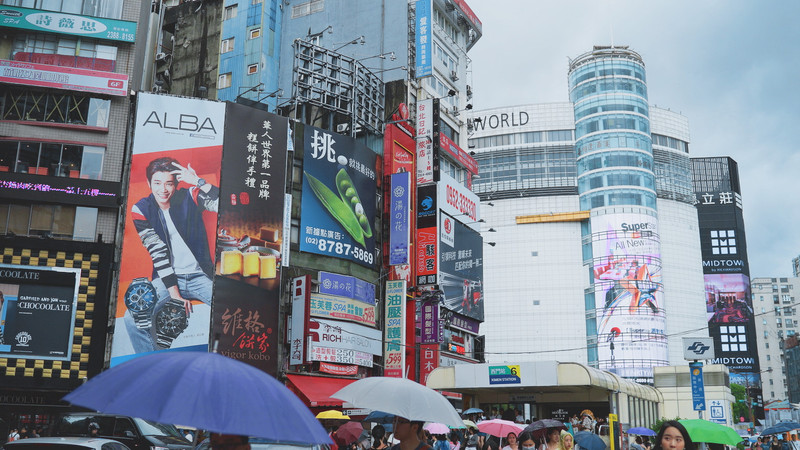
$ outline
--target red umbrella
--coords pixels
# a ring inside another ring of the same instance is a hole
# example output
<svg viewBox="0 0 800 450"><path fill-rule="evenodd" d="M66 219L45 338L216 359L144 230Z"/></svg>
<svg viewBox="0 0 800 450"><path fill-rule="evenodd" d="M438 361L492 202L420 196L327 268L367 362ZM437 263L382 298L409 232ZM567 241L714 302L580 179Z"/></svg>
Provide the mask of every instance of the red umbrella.
<svg viewBox="0 0 800 450"><path fill-rule="evenodd" d="M364 430L363 425L359 422L355 422L351 421L342 425L336 430L335 435L338 440L345 445L348 445L358 440Z"/></svg>

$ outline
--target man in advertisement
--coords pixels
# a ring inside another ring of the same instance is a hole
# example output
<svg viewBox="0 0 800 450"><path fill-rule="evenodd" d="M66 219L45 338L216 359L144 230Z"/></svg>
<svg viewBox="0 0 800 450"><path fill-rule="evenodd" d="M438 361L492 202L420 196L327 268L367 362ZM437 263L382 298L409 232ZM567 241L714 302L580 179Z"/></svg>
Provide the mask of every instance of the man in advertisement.
<svg viewBox="0 0 800 450"><path fill-rule="evenodd" d="M137 202L132 209L133 224L152 261L152 285L156 292L156 305L148 312L153 316L148 318L134 317L129 308L125 314L124 321L136 354L170 346L153 335L152 325L156 322L155 318L168 302L181 303L188 319L192 311L191 300L198 300L211 306L214 266L202 217L202 211L218 212L219 188L200 178L189 163L185 168L175 159L168 157L160 157L151 161L146 168L146 175L151 194ZM189 188L177 188L180 182L188 184Z"/></svg>

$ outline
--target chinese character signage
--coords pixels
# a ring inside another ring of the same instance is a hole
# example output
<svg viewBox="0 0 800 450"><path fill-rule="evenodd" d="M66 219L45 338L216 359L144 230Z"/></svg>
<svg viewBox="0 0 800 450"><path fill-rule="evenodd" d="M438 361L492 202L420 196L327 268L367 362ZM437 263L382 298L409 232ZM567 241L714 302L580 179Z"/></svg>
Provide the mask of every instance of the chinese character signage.
<svg viewBox="0 0 800 450"><path fill-rule="evenodd" d="M439 134L439 99L427 99L417 102L417 111L416 168L417 184L420 185L433 182L439 180L439 149L440 145Z"/></svg>
<svg viewBox="0 0 800 450"><path fill-rule="evenodd" d="M445 294L441 305L452 311L480 322L484 320L483 275L483 240L480 234L462 223L455 221L451 221L454 230L453 245L449 245L446 240L442 240L439 246L438 283Z"/></svg>
<svg viewBox="0 0 800 450"><path fill-rule="evenodd" d="M383 350L381 331L376 329L350 323L339 321L312 318L309 322L309 331L310 341L329 348L345 349L367 353L374 355L381 355Z"/></svg>
<svg viewBox="0 0 800 450"><path fill-rule="evenodd" d="M73 348L73 329L76 317L76 310L81 282L81 268L39 267L33 266L0 264L0 357L11 358L53 360L70 361Z"/></svg>
<svg viewBox="0 0 800 450"><path fill-rule="evenodd" d="M389 261L389 265L408 264L409 260L410 218L410 173L404 172L391 175L391 195L389 211L390 232Z"/></svg>
<svg viewBox="0 0 800 450"><path fill-rule="evenodd" d="M376 326L376 307L350 298L324 294L312 293L310 303L310 316L333 318L371 326Z"/></svg>
<svg viewBox="0 0 800 450"><path fill-rule="evenodd" d="M421 304L421 343L426 344L440 342L440 328L439 307L438 303L428 301Z"/></svg>
<svg viewBox="0 0 800 450"><path fill-rule="evenodd" d="M375 294L375 285L351 276L319 271L319 292L322 294L328 294L351 298L372 305L376 305Z"/></svg>
<svg viewBox="0 0 800 450"><path fill-rule="evenodd" d="M432 11L432 0L416 0L416 14L415 41L416 55L415 66L416 78L428 77L432 75L433 62L433 34Z"/></svg>
<svg viewBox="0 0 800 450"><path fill-rule="evenodd" d="M521 384L520 365L504 365L502 366L489 366L489 385L500 384Z"/></svg>
<svg viewBox="0 0 800 450"><path fill-rule="evenodd" d="M214 255L217 239L217 224L220 205L220 167L222 158L225 104L211 101L145 93L138 93L129 184L119 277L116 320L111 359L112 367L137 354L169 349L189 349L208 351L213 281L215 269ZM231 248L237 247L239 243L225 240L223 244ZM247 326L254 326L252 314Z"/></svg>
<svg viewBox="0 0 800 450"><path fill-rule="evenodd" d="M0 182L0 198L19 200L29 200L35 202L59 202L82 206L116 208L120 199L120 189L121 183L98 180L62 177L55 177L45 178L32 174L4 172L3 178Z"/></svg>
<svg viewBox="0 0 800 450"><path fill-rule="evenodd" d="M428 377L433 370L439 366L439 344L422 344L420 347L420 374L421 384L425 385Z"/></svg>
<svg viewBox="0 0 800 450"><path fill-rule="evenodd" d="M291 333L289 337L289 365L299 365L305 363L305 337L308 331L308 322L307 317L309 309L311 281L309 274L301 277L296 277L292 279L291 303L292 307L291 326Z"/></svg>
<svg viewBox="0 0 800 450"><path fill-rule="evenodd" d="M88 92L118 96L128 96L128 76L124 74L70 67L64 67L53 65L4 60L0 59L0 83L4 83L60 89L71 91Z"/></svg>
<svg viewBox="0 0 800 450"><path fill-rule="evenodd" d="M375 235L379 230L373 230L376 211L377 155L367 147L357 142L353 138L332 133L322 129L306 126L304 130L304 171L301 206L300 247L301 251L349 260L368 267L374 267L378 262L375 253Z"/></svg>
<svg viewBox="0 0 800 450"><path fill-rule="evenodd" d="M702 411L706 409L705 404L704 382L702 369L703 367L703 362L689 362L693 409L696 411Z"/></svg>
<svg viewBox="0 0 800 450"><path fill-rule="evenodd" d="M385 334L384 339L384 376L402 378L404 374L405 364L405 342L406 338L405 329L405 306L406 288L407 285L405 281L388 281L386 284L386 297L384 329Z"/></svg>
<svg viewBox="0 0 800 450"><path fill-rule="evenodd" d="M136 34L136 22L69 14L8 6L0 6L0 12L3 27L72 35L82 37L134 43Z"/></svg>
<svg viewBox="0 0 800 450"><path fill-rule="evenodd" d="M373 355L363 352L338 348L325 347L316 342L309 342L309 360L313 361L328 362L361 366L366 367L373 367Z"/></svg>

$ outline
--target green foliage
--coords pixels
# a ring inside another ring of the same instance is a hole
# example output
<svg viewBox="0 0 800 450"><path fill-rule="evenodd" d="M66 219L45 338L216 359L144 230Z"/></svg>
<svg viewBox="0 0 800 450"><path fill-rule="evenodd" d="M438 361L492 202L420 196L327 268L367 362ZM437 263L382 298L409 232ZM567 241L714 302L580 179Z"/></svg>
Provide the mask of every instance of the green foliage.
<svg viewBox="0 0 800 450"><path fill-rule="evenodd" d="M730 385L731 392L737 401L740 400L745 400L746 398L746 387L738 384L732 383Z"/></svg>
<svg viewBox="0 0 800 450"><path fill-rule="evenodd" d="M734 396L736 400L732 405L732 412L734 421L737 422L739 417L745 417L747 421L753 421L752 417L750 415L750 411L747 402L746 390L745 386L733 383L730 386L731 392Z"/></svg>

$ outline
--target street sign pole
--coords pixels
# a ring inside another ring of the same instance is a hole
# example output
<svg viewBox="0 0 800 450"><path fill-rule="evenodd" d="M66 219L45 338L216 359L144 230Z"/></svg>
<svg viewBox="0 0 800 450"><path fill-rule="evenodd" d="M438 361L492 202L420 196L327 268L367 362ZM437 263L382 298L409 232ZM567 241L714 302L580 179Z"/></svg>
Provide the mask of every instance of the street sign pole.
<svg viewBox="0 0 800 450"><path fill-rule="evenodd" d="M704 392L703 371L702 373L703 363L698 361L694 361L689 364L693 406L694 410L698 411L698 417L703 420L703 411L706 409L706 405Z"/></svg>

